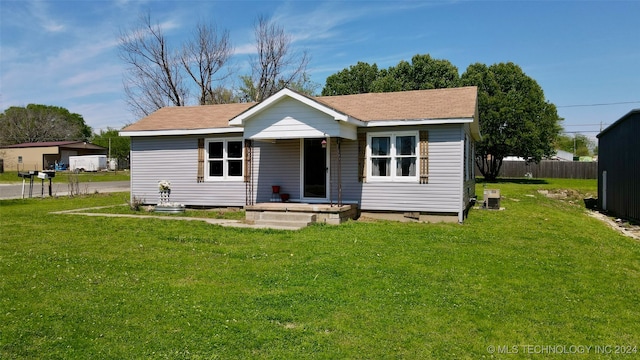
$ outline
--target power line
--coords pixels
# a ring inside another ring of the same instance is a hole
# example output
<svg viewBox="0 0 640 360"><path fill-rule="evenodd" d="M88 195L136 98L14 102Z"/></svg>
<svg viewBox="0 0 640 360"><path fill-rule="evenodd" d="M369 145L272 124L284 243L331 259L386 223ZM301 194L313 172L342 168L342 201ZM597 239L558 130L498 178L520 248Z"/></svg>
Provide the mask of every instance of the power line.
<svg viewBox="0 0 640 360"><path fill-rule="evenodd" d="M607 123L600 123L596 124L563 124L563 126L601 126L610 125Z"/></svg>
<svg viewBox="0 0 640 360"><path fill-rule="evenodd" d="M556 106L558 108L580 107L586 107L601 106L618 105L627 104L640 103L640 101L627 101L629 102L625 102L605 103L583 104L566 105Z"/></svg>
<svg viewBox="0 0 640 360"><path fill-rule="evenodd" d="M599 133L602 131L596 130L598 131L594 130L590 130L586 131L563 131L563 133Z"/></svg>

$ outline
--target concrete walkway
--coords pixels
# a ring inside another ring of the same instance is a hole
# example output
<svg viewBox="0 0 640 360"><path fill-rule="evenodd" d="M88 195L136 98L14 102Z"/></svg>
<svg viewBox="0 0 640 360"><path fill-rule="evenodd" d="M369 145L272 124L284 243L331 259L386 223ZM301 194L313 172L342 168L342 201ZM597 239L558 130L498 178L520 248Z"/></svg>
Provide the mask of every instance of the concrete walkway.
<svg viewBox="0 0 640 360"><path fill-rule="evenodd" d="M267 225L249 224L240 220L218 219L194 217L174 216L146 215L120 214L101 213L85 212L88 210L94 210L115 207L113 206L104 206L102 207L96 207L76 209L61 211L51 212L51 214L84 215L82 216L114 217L146 219L174 220L191 221L203 221L210 224L226 227L261 229L292 230L299 230L305 226L279 226ZM126 204L122 204L121 206L126 206Z"/></svg>

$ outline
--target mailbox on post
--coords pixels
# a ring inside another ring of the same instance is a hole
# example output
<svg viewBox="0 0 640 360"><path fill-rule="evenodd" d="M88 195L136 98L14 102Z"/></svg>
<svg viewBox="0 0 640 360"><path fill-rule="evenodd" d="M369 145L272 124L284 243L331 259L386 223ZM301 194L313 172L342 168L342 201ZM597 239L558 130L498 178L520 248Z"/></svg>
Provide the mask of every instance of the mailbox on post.
<svg viewBox="0 0 640 360"><path fill-rule="evenodd" d="M55 176L55 171L30 171L28 172L18 172L19 177L23 178L22 194L22 198L26 197L25 196L25 187L26 179L29 179L29 198L32 198L33 184L34 178L38 178L41 179L41 185L42 187L41 192L41 196L44 197L44 180L49 179L49 196L52 196L52 180Z"/></svg>

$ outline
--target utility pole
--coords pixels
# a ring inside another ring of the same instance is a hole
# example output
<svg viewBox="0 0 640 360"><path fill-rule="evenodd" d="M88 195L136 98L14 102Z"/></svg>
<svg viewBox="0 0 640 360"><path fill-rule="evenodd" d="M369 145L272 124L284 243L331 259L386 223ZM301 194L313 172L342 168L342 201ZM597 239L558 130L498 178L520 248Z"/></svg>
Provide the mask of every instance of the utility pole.
<svg viewBox="0 0 640 360"><path fill-rule="evenodd" d="M108 138L108 162L107 169L110 170L112 162L111 155L111 138Z"/></svg>

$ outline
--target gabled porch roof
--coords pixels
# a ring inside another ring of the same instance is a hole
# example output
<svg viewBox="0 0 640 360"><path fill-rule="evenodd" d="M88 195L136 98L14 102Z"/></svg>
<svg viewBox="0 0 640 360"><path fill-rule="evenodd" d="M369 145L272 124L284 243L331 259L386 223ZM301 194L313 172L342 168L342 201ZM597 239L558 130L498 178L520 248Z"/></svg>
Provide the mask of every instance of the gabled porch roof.
<svg viewBox="0 0 640 360"><path fill-rule="evenodd" d="M244 126L246 121L250 118L269 108L280 101L285 98L290 98L308 106L323 113L337 121L344 121L359 126L364 126L364 123L342 112L315 100L315 99L299 93L287 88L286 87L265 100L246 110L230 120L228 125L235 126Z"/></svg>

